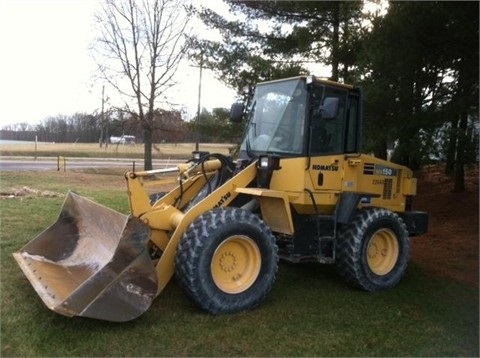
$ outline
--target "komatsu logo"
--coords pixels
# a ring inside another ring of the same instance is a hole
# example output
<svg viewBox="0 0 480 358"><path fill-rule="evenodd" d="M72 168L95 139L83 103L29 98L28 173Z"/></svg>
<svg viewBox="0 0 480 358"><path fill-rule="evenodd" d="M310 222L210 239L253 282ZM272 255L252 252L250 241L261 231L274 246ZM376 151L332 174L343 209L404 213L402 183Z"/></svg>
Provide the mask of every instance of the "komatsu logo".
<svg viewBox="0 0 480 358"><path fill-rule="evenodd" d="M227 192L226 194L222 196L218 203L214 206L214 208L221 207L231 196L231 192Z"/></svg>
<svg viewBox="0 0 480 358"><path fill-rule="evenodd" d="M338 171L339 169L340 168L336 165L329 165L317 164L313 164L312 167L313 170L326 171Z"/></svg>

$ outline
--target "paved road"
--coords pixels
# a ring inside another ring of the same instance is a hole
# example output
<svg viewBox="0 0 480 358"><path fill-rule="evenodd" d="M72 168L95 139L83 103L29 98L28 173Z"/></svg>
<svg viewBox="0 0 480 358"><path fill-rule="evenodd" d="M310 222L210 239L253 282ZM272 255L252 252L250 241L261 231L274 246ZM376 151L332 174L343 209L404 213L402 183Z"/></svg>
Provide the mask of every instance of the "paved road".
<svg viewBox="0 0 480 358"><path fill-rule="evenodd" d="M135 170L143 170L143 160L139 159L98 158L66 158L66 169L73 169L111 167L122 167L126 170L132 170L135 165ZM38 170L58 170L58 165L57 158L41 157L36 159L19 157L0 157L0 171L15 171ZM175 166L182 161L166 160L157 160L153 160L153 168L158 169L169 168ZM60 170L64 170L62 166Z"/></svg>

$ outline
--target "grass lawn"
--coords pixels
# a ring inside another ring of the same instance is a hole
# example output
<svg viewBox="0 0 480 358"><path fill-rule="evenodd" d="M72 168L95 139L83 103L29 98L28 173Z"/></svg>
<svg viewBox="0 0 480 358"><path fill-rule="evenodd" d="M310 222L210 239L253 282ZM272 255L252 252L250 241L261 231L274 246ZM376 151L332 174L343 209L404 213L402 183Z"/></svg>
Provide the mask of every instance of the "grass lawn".
<svg viewBox="0 0 480 358"><path fill-rule="evenodd" d="M337 276L334 267L317 264L281 264L272 292L257 309L233 315L211 316L193 306L173 279L145 314L133 321L125 323L114 323L82 318L67 318L50 311L41 301L13 259L12 254L23 246L56 220L66 192L71 189L102 204L124 213L129 212L123 176L112 171L97 173L44 171L40 172L0 172L2 195L24 187L35 189L31 195L2 198L0 202L1 294L1 356L8 356L205 356L478 356L478 288L452 279L433 276L421 266L414 262L409 265L406 275L397 287L385 292L367 293L351 288Z"/></svg>

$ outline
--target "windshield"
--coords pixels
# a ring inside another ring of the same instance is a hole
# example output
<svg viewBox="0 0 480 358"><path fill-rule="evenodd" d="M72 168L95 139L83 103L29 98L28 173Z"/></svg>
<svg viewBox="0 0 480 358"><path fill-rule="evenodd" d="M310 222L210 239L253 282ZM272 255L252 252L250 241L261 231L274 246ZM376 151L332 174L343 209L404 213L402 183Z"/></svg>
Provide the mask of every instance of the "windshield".
<svg viewBox="0 0 480 358"><path fill-rule="evenodd" d="M307 95L305 82L302 79L298 78L284 81L279 81L263 84L258 84L248 112L249 114L247 131L240 149L249 152L270 152L292 154L302 154L304 146L304 139L306 104Z"/></svg>

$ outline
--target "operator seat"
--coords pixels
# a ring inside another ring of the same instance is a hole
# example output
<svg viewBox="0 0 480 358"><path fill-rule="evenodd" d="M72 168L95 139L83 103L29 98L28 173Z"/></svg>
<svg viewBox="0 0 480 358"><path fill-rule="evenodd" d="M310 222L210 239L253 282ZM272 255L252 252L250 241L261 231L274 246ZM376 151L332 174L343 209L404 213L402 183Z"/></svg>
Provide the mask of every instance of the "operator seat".
<svg viewBox="0 0 480 358"><path fill-rule="evenodd" d="M312 132L312 146L311 150L313 154L325 153L329 151L330 150L330 146L331 136L324 127L316 126L318 127L313 127Z"/></svg>

